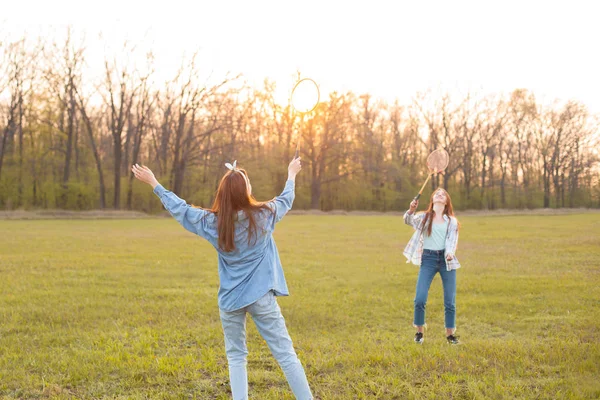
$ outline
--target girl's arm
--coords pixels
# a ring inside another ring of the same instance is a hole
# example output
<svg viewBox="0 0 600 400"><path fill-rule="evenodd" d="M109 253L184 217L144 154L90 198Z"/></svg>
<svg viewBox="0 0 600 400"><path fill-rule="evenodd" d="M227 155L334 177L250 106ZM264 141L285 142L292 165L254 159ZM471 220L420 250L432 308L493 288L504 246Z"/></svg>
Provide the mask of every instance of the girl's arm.
<svg viewBox="0 0 600 400"><path fill-rule="evenodd" d="M422 219L422 215L415 215L415 212L418 206L418 200L413 200L410 205L410 207L408 211L404 214L404 220L405 224L412 226L415 230L418 229Z"/></svg>
<svg viewBox="0 0 600 400"><path fill-rule="evenodd" d="M204 230L203 217L207 214L206 210L201 209L190 206L182 199L173 193L165 189L156 179L151 170L147 167L141 167L137 164L132 167L132 171L137 179L152 186L155 194L159 197L165 208L186 230L198 235L203 236Z"/></svg>
<svg viewBox="0 0 600 400"><path fill-rule="evenodd" d="M292 207L295 196L295 179L297 174L301 169L300 157L298 157L291 161L288 167L288 179L282 193L271 202L275 212L274 223L279 222Z"/></svg>

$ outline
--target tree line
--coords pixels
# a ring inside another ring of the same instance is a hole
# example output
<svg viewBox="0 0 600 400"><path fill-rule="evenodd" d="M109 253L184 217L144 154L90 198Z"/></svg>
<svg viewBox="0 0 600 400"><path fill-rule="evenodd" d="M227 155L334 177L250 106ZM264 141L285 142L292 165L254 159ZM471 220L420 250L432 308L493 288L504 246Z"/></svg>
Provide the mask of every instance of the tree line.
<svg viewBox="0 0 600 400"><path fill-rule="evenodd" d="M451 157L445 174L433 177L426 196L436 187L446 187L458 209L534 208L539 207L600 207L600 166L598 118L577 101L543 104L527 89L516 89L505 95L477 96L469 93L461 98L447 94L417 93L409 104L389 103L367 94L333 92L322 98L316 109L307 115L298 113L289 105L276 102L275 84L267 80L261 88L244 85L240 76L224 76L221 81L208 83L201 75L201 63L196 54L186 58L170 81L159 84L155 80L157 62L151 52L140 58L135 47L125 43L120 53L104 57L102 78L86 78L86 47L69 32L62 43L27 38L0 41L0 209L123 209L156 212L162 207L147 189L135 183L129 167L133 162L148 165L166 187L196 205L210 206L225 163L238 159L238 165L248 170L257 199L271 198L283 188L288 163L299 143L304 170L297 178L296 209L403 210L418 191L427 173L425 159L433 149L445 148Z"/></svg>

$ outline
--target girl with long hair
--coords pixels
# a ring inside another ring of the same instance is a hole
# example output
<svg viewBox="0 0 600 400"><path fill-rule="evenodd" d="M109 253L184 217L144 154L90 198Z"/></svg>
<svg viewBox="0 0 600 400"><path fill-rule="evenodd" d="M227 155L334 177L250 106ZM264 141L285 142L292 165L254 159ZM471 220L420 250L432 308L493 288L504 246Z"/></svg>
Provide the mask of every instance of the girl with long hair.
<svg viewBox="0 0 600 400"><path fill-rule="evenodd" d="M136 165L132 166L132 171L137 179L151 185L167 210L184 228L208 240L217 251L220 286L218 294L218 303L225 340L225 348L228 361L231 390L234 400L248 399L246 328L246 313L250 314L259 332L265 340L284 373L296 399L313 399L303 367L296 354L276 297L289 295L277 248L272 235L276 225L291 208L295 195L295 178L301 167L300 158L296 158L288 165L288 179L281 195L268 202L258 202L252 195L252 189L247 172L237 167L236 162L226 165L229 170L221 179L213 205L209 210L191 206L161 185L149 168Z"/></svg>
<svg viewBox="0 0 600 400"><path fill-rule="evenodd" d="M415 214L418 204L418 200L413 200L408 211L404 215L405 223L413 227L415 231L404 251L407 261L420 266L416 287L416 295L414 301L414 319L413 324L417 331L413 340L419 344L424 342L425 311L429 288L433 279L438 272L441 277L443 286L445 317L446 337L449 344L459 344L458 337L454 335L456 328L456 270L461 267L455 255L457 247L459 224L454 214L450 195L443 188L438 188L432 194L426 211Z"/></svg>

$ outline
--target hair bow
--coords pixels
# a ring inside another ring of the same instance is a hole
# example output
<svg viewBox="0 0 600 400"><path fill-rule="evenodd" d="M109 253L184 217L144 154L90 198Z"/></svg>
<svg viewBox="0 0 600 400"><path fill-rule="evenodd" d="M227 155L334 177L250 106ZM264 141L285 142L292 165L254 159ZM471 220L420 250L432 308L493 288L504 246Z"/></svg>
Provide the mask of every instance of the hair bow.
<svg viewBox="0 0 600 400"><path fill-rule="evenodd" d="M236 160L232 163L234 164L226 163L225 162L225 166L230 170L233 171L237 171L236 164L237 166L237 160Z"/></svg>

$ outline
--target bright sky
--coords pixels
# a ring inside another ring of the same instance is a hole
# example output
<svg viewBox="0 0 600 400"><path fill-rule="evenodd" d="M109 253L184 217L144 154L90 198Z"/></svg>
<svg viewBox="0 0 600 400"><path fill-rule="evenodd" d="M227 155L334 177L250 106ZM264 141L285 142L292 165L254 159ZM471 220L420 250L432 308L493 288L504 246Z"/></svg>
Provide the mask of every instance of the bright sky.
<svg viewBox="0 0 600 400"><path fill-rule="evenodd" d="M482 94L504 92L520 87L532 90L542 99L577 99L588 105L593 112L600 112L600 55L598 51L600 3L593 1L569 0L554 1L514 0L494 1L404 1L260 0L160 1L106 0L89 2L78 0L1 0L0 35L18 36L23 32L48 34L53 29L61 34L69 23L78 32L86 32L88 45L88 62L101 67L104 49L97 35L102 30L106 42L113 46L120 44L125 38L155 51L158 76L162 81L173 75L184 53L189 54L200 48L201 70L220 79L228 71L244 74L251 83L258 84L266 77L276 81L284 94L293 86L292 77L296 70L318 82L323 92L352 90L357 93L367 92L390 101L397 98L406 103L418 92L432 88L446 90L459 96L469 90Z"/></svg>

